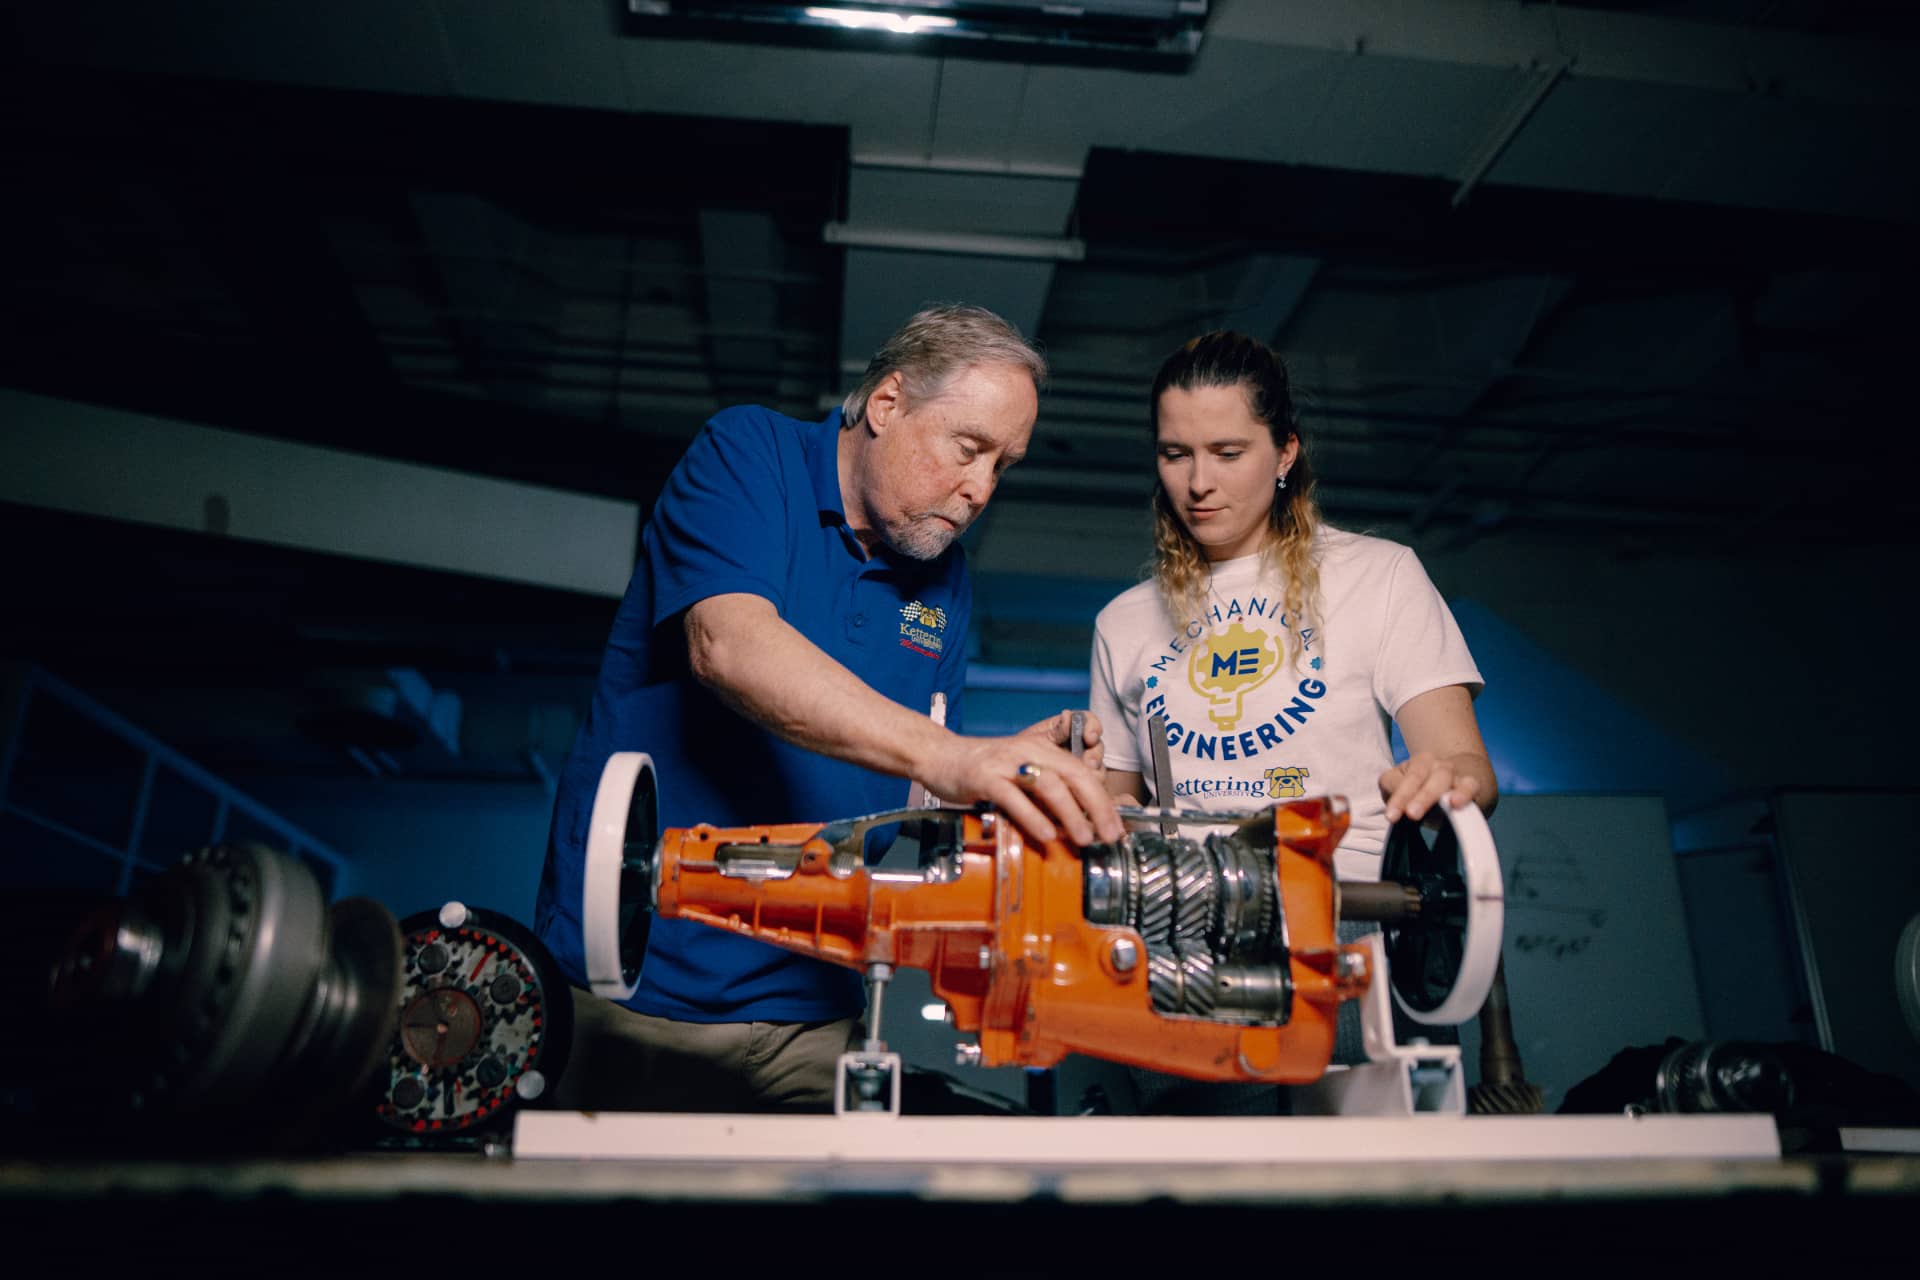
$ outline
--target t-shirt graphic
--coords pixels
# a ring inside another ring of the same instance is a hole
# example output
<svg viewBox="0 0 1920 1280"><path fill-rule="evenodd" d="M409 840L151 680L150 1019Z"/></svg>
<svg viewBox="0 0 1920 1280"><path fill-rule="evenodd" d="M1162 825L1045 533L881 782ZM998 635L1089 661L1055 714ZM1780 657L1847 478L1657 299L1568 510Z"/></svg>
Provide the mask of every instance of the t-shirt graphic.
<svg viewBox="0 0 1920 1280"><path fill-rule="evenodd" d="M1240 811L1284 800L1333 794L1347 797L1354 822L1336 860L1346 878L1375 877L1386 827L1377 778L1391 765L1390 716L1413 696L1451 683L1477 691L1481 680L1449 611L1409 548L1380 539L1325 528L1316 544L1321 580L1321 616L1302 618L1286 607L1284 583L1256 555L1213 565L1206 611L1180 625L1171 620L1154 583L1143 583L1111 601L1096 621L1090 705L1107 729L1107 767L1142 773L1152 793L1150 717L1163 715L1172 781L1170 802L1185 809Z"/></svg>

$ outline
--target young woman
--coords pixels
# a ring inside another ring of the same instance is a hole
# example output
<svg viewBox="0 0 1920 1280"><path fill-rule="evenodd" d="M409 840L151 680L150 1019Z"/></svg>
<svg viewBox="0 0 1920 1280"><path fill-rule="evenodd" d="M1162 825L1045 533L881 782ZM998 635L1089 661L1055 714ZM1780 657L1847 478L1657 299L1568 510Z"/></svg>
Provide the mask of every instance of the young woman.
<svg viewBox="0 0 1920 1280"><path fill-rule="evenodd" d="M1118 796L1185 809L1246 809L1293 797L1346 796L1352 823L1334 859L1343 879L1378 879L1387 832L1401 816L1420 820L1437 804L1494 806L1498 789L1471 705L1483 682L1449 610L1409 547L1326 525L1313 498L1314 480L1284 365L1267 346L1241 334L1215 331L1187 342L1163 363L1152 389L1150 410L1157 471L1153 575L1103 608L1096 621L1089 703L1105 728L1107 784ZM1288 1109L1285 1090L1249 1085L1202 1085L1149 1071L1131 1070L1138 1110L1146 1112L1258 1114ZM1356 1005L1341 1010L1334 1061L1363 1061ZM1171 795L1157 795L1152 784L1155 731L1167 750ZM1396 765L1389 736L1397 722L1410 757ZM1340 924L1341 940L1354 941L1375 926Z"/></svg>
<svg viewBox="0 0 1920 1280"><path fill-rule="evenodd" d="M1482 681L1449 610L1409 547L1328 526L1314 502L1314 476L1299 428L1286 368L1266 345L1238 333L1214 332L1192 339L1165 360L1152 387L1151 416L1157 472L1153 577L1114 599L1096 618L1090 705L1107 729L1106 776L1110 790L1139 801L1197 809L1244 809L1295 796L1345 795L1353 824L1335 859L1343 879L1377 879L1386 833L1399 817L1423 818L1435 803L1494 805L1498 789L1471 706ZM1159 716L1172 778L1171 796L1154 795L1151 729ZM1411 757L1393 762L1389 724L1397 723Z"/></svg>

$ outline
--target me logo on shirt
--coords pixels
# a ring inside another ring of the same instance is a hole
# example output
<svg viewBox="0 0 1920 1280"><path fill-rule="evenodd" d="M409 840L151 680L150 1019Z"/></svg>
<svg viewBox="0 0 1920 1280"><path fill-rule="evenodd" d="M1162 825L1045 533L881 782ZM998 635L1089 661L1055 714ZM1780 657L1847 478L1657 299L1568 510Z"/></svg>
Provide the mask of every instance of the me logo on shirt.
<svg viewBox="0 0 1920 1280"><path fill-rule="evenodd" d="M927 605L915 599L901 608L900 642L902 646L929 657L939 657L944 647L944 632L948 619L944 609Z"/></svg>
<svg viewBox="0 0 1920 1280"><path fill-rule="evenodd" d="M1238 620L1224 632L1210 636L1194 649L1188 664L1189 682L1195 691L1208 700L1208 717L1219 730L1234 730L1245 715L1245 697L1273 676L1281 664L1281 646L1278 639L1261 630L1248 631Z"/></svg>

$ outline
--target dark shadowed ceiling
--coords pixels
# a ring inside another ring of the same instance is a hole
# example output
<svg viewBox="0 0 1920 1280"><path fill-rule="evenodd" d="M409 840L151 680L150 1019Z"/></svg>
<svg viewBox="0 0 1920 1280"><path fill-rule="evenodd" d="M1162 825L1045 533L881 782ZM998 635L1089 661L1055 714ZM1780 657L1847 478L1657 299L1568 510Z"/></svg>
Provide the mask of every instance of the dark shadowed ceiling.
<svg viewBox="0 0 1920 1280"><path fill-rule="evenodd" d="M1673 548L1758 556L1781 538L1859 550L1911 545L1920 503L1890 460L1905 442L1920 183L1909 157L1917 111L1910 5L1741 3L1213 4L1199 55L1181 72L927 55L913 49L647 38L611 3L225 4L18 7L0 106L1 385L16 416L52 399L630 502L643 512L684 443L716 407L751 400L811 418L833 405L878 338L922 301L961 297L993 304L1040 338L1055 365L1035 447L971 539L983 604L976 650L988 665L1078 665L1094 604L1129 579L1145 550L1144 392L1162 355L1192 332L1231 325L1276 343L1290 360L1332 518L1440 549L1500 538L1567 538L1632 556ZM473 707L579 705L612 611L610 596L118 521L114 512L0 495L11 559L4 657L51 664L218 768L356 769L312 708L338 672L416 669ZM516 771L520 752L499 763L436 759L427 769Z"/></svg>

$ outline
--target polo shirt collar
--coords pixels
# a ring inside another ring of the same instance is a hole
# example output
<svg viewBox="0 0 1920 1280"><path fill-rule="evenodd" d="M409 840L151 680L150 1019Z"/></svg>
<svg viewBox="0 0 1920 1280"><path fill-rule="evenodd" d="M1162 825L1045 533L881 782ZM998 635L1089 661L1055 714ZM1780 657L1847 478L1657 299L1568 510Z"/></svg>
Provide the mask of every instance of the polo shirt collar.
<svg viewBox="0 0 1920 1280"><path fill-rule="evenodd" d="M838 443L841 432L842 410L836 407L822 422L813 425L803 435L803 448L819 511L823 516L831 515L836 523L844 524L846 520L845 506L841 492L838 462Z"/></svg>
<svg viewBox="0 0 1920 1280"><path fill-rule="evenodd" d="M838 449L843 413L837 407L822 422L810 424L802 434L803 450L823 527L830 524L840 528L844 543L857 559L868 562L905 567L916 573L931 573L931 566L903 556L882 542L868 552L847 522L845 506L840 487ZM945 564L950 551L933 563Z"/></svg>

